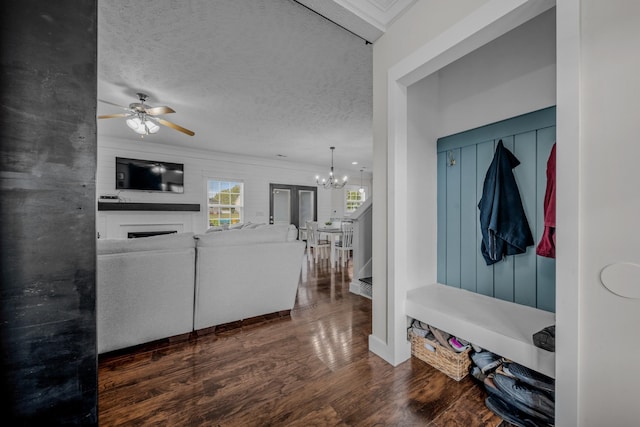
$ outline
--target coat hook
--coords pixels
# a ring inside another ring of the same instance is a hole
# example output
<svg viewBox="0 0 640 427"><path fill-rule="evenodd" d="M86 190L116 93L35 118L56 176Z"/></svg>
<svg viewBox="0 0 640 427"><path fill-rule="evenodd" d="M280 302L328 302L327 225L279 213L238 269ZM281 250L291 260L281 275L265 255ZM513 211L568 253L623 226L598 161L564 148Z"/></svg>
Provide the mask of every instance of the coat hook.
<svg viewBox="0 0 640 427"><path fill-rule="evenodd" d="M449 161L449 166L454 166L456 164L456 160L454 156L453 151L449 151L448 153Z"/></svg>

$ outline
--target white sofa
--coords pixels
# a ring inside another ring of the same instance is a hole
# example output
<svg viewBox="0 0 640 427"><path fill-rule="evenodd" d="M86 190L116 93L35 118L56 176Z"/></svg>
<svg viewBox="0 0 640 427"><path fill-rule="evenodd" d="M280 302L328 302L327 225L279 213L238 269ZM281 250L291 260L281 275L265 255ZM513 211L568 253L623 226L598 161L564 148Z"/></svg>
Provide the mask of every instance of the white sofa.
<svg viewBox="0 0 640 427"><path fill-rule="evenodd" d="M199 235L183 233L132 239L107 240L99 239L97 245L97 314L98 354L247 318L292 309L295 301L305 243L296 240L297 232L294 226L264 225L255 228L230 230Z"/></svg>
<svg viewBox="0 0 640 427"><path fill-rule="evenodd" d="M194 322L195 330L271 313L293 309L302 265L305 243L297 240L297 229L293 226L272 225L249 229L243 229L209 233L197 236L196 287Z"/></svg>

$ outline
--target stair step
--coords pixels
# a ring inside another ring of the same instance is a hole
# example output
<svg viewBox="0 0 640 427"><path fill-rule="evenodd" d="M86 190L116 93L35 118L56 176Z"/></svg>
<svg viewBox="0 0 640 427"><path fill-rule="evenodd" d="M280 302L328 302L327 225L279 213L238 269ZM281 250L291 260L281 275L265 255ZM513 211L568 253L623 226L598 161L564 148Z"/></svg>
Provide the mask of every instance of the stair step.
<svg viewBox="0 0 640 427"><path fill-rule="evenodd" d="M373 282L372 277L368 277L364 278L360 278L359 280L360 284L360 294L370 299L372 298L372 286Z"/></svg>

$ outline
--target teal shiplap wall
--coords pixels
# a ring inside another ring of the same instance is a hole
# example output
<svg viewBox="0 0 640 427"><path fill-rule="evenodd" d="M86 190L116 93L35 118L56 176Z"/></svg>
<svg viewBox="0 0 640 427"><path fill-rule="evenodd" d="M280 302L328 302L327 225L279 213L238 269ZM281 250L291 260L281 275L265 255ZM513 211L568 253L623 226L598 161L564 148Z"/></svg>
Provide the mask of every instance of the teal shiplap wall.
<svg viewBox="0 0 640 427"><path fill-rule="evenodd" d="M534 246L529 247L526 253L509 257L505 260L488 267L480 253L481 235L478 204L481 198L485 175L493 158L496 146L499 140L522 162L513 170L529 224L537 246L543 230L543 209L546 186L546 175L547 161L555 139L555 106L544 109L439 139L437 143L438 159L437 182L438 236L437 248L438 258L438 282L501 299L550 311L555 311L555 260L536 255Z"/></svg>

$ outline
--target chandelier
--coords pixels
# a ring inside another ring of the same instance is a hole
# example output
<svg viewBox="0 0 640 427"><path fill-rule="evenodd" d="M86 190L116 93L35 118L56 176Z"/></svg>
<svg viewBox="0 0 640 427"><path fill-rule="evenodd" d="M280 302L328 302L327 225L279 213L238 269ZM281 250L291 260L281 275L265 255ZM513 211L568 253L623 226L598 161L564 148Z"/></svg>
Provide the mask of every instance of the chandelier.
<svg viewBox="0 0 640 427"><path fill-rule="evenodd" d="M335 147L330 147L331 153L331 165L328 179L324 178L320 179L320 176L316 175L316 184L320 187L326 189L341 189L346 185L348 177L346 176L343 177L342 181L340 181L334 177L334 173L333 154Z"/></svg>

